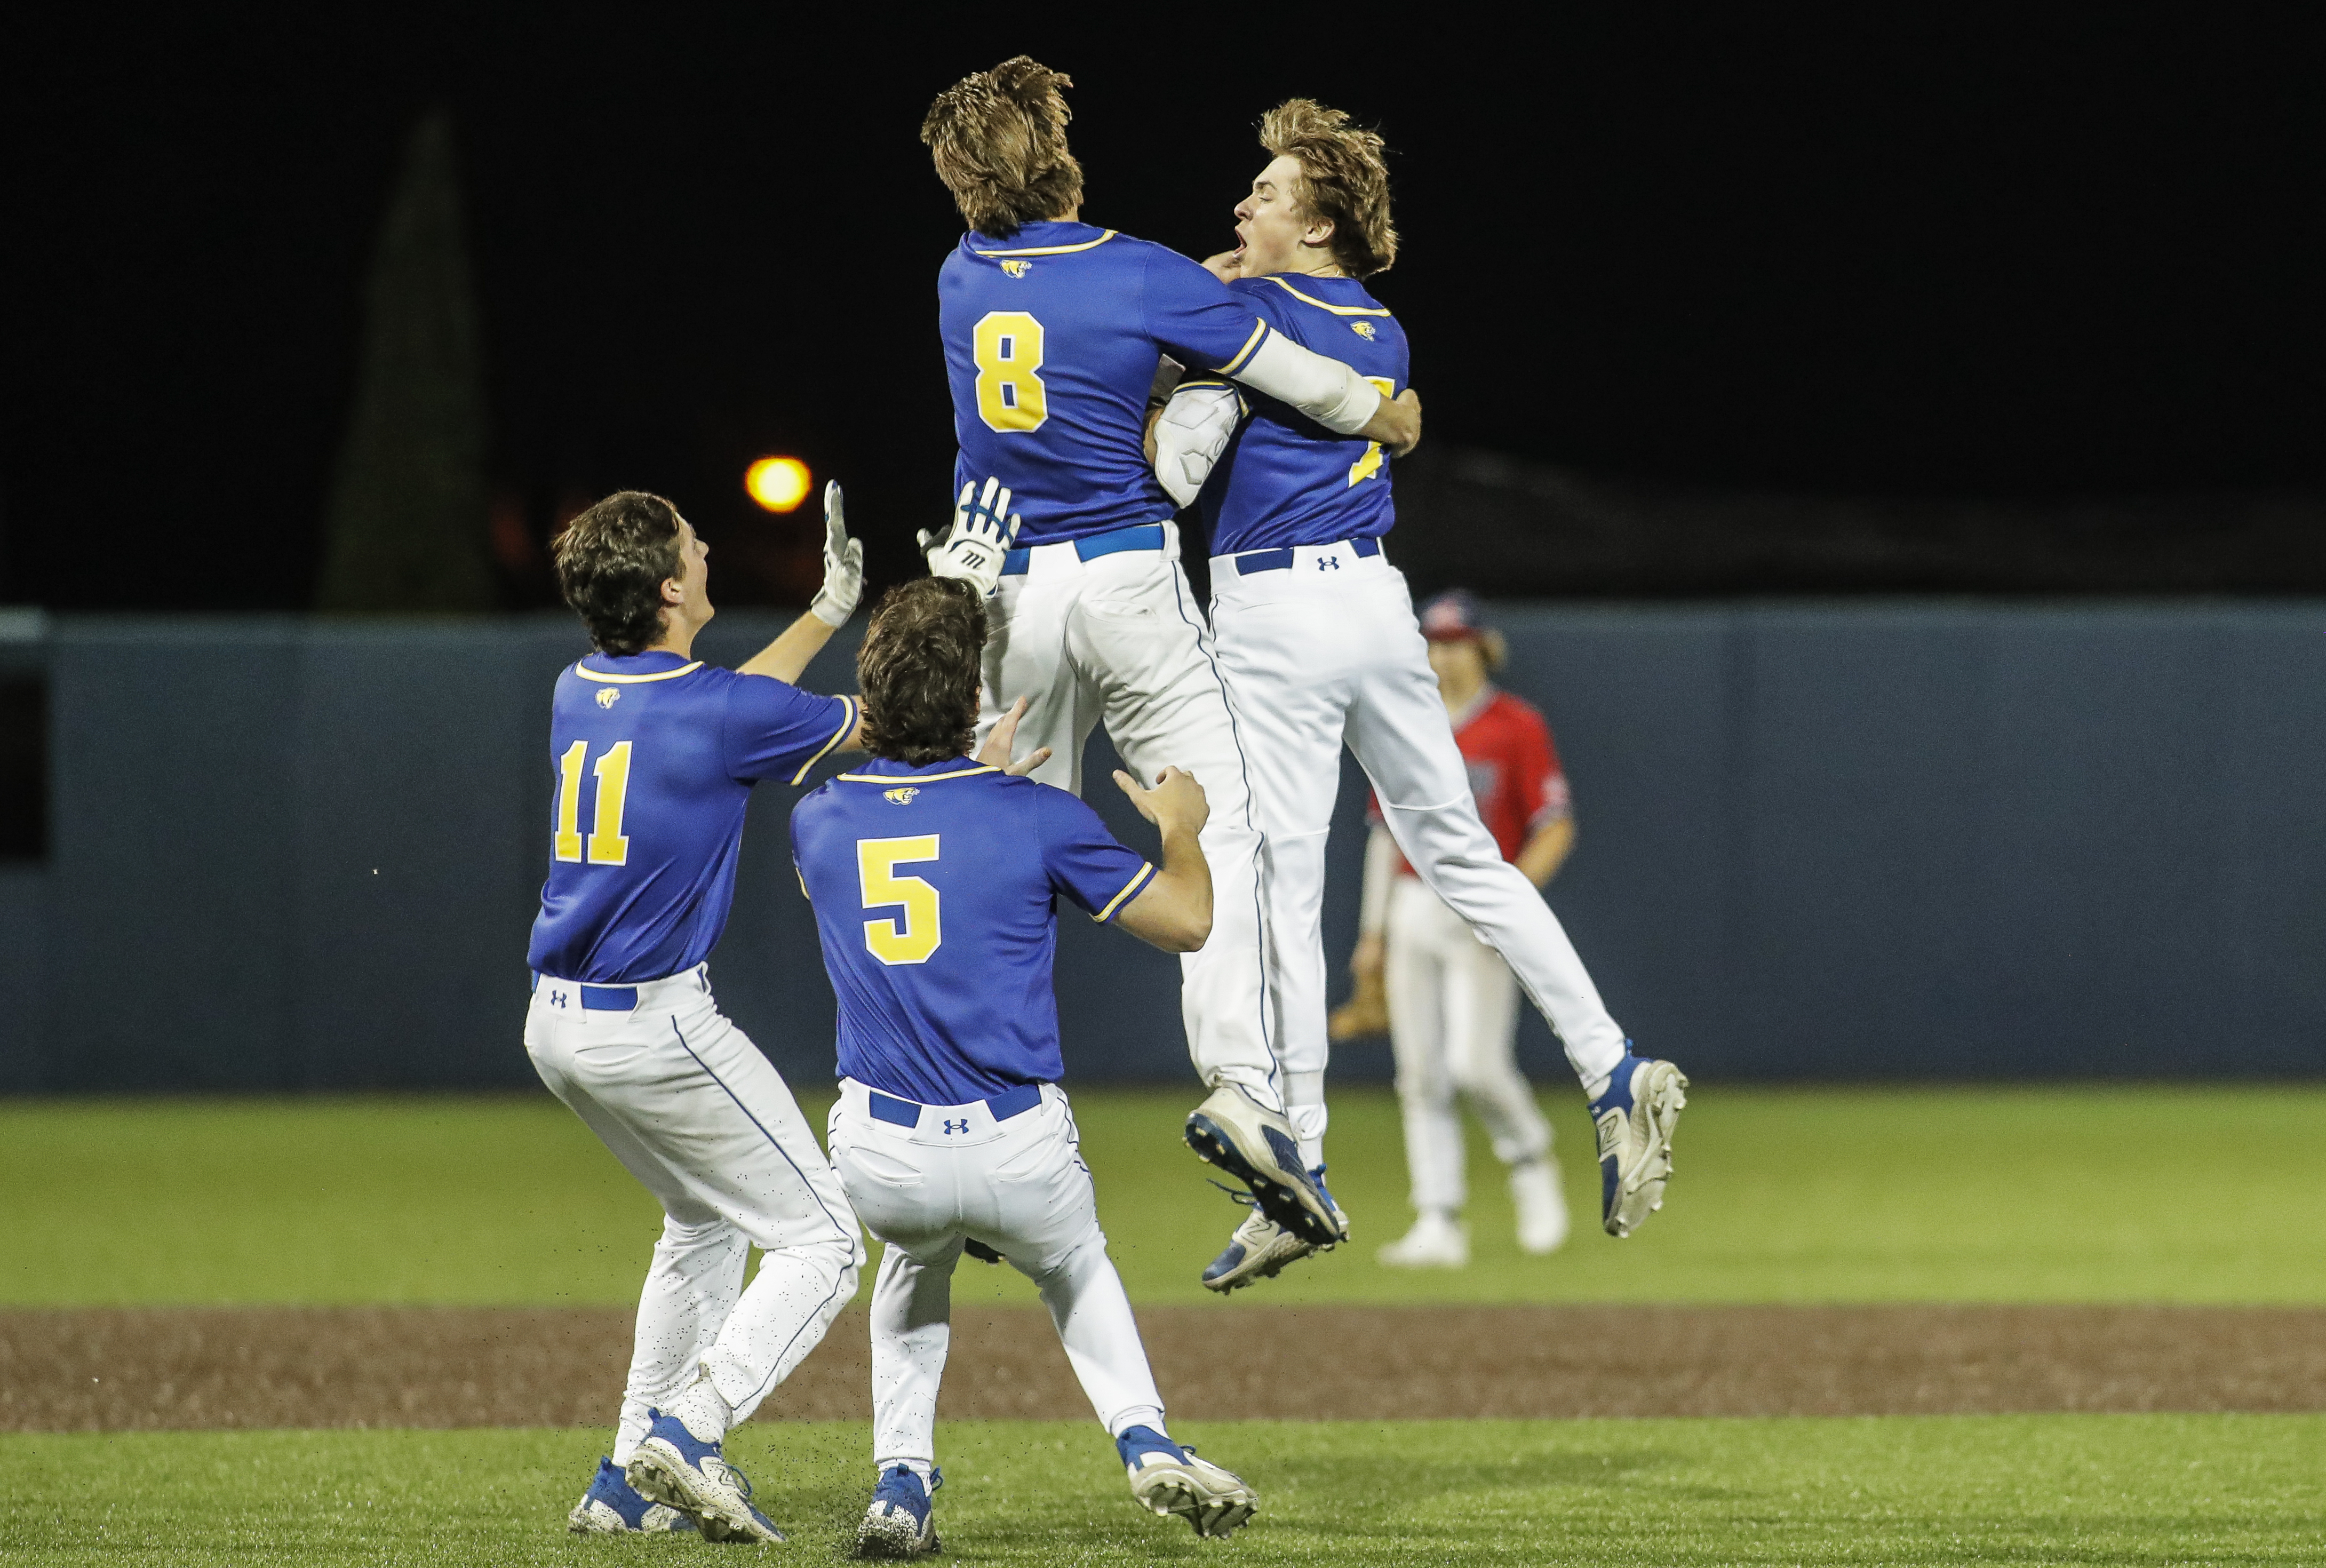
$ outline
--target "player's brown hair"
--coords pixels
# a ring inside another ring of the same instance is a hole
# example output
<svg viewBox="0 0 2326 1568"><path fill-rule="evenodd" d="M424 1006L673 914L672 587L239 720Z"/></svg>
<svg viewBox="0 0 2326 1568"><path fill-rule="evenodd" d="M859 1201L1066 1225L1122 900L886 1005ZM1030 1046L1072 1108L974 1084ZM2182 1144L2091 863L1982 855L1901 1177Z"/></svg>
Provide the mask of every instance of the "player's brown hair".
<svg viewBox="0 0 2326 1568"><path fill-rule="evenodd" d="M981 662L987 628L985 605L971 586L954 579L929 577L909 581L888 590L875 609L857 658L865 745L873 754L918 767L968 755L973 746L979 704Z"/></svg>
<svg viewBox="0 0 2326 1568"><path fill-rule="evenodd" d="M680 516L671 501L648 492L621 491L606 497L581 513L553 544L552 555L562 597L586 624L593 647L610 656L643 652L663 636L661 584L680 571Z"/></svg>
<svg viewBox="0 0 2326 1568"><path fill-rule="evenodd" d="M1350 276L1363 278L1389 269L1395 260L1399 237L1392 227L1384 140L1378 133L1354 126L1344 111L1326 108L1310 98L1290 98L1265 114L1260 124L1260 141L1272 155L1290 157L1298 163L1302 172L1291 195L1302 213L1335 225L1329 244L1335 261Z"/></svg>
<svg viewBox="0 0 2326 1568"><path fill-rule="evenodd" d="M1054 219L1080 206L1084 182L1080 166L1067 149L1065 127L1072 116L1060 89L1073 85L1070 78L1022 55L963 79L937 96L925 117L919 138L931 149L935 168L973 231L994 238L1009 238L1024 224Z"/></svg>

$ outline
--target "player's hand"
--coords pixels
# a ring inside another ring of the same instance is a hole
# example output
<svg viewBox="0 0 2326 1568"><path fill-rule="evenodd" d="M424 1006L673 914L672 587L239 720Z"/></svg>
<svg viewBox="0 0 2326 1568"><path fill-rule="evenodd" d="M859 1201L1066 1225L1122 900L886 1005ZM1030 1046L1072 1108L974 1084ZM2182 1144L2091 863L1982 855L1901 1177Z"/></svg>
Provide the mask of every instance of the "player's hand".
<svg viewBox="0 0 2326 1568"><path fill-rule="evenodd" d="M811 604L811 612L829 626L836 628L845 623L861 600L863 583L863 542L849 537L845 526L842 486L836 481L828 481L824 495L825 535L823 548L824 578L820 591Z"/></svg>
<svg viewBox="0 0 2326 1568"><path fill-rule="evenodd" d="M957 499L953 524L944 536L934 536L924 530L916 535L933 575L967 581L983 596L990 596L995 590L1008 551L1011 548L1023 518L1009 512L1012 491L990 476L981 495L974 481L964 484Z"/></svg>
<svg viewBox="0 0 2326 1568"><path fill-rule="evenodd" d="M974 759L982 765L1002 768L1009 776L1021 777L1029 774L1048 760L1053 754L1051 747L1040 747L1022 760L1012 761L1015 735L1019 723L1028 708L1028 700L1021 695L997 723Z"/></svg>
<svg viewBox="0 0 2326 1568"><path fill-rule="evenodd" d="M1208 801L1196 778L1174 766L1163 769L1153 789L1142 789L1130 774L1118 769L1112 777L1140 815L1167 834L1178 829L1199 834L1208 819Z"/></svg>
<svg viewBox="0 0 2326 1568"><path fill-rule="evenodd" d="M1410 411L1410 434L1400 440L1383 443L1392 458L1404 458L1418 445L1421 434L1421 405L1416 391L1409 387L1394 399L1394 406Z"/></svg>
<svg viewBox="0 0 2326 1568"><path fill-rule="evenodd" d="M1201 265L1223 283L1233 281L1242 275L1240 252L1232 250L1216 254L1203 260Z"/></svg>

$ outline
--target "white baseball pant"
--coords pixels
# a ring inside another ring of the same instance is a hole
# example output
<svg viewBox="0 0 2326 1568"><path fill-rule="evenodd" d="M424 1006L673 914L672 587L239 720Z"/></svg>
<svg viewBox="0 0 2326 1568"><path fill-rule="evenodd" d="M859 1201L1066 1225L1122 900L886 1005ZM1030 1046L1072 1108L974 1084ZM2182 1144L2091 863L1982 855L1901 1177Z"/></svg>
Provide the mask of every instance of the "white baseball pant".
<svg viewBox="0 0 2326 1568"><path fill-rule="evenodd" d="M1201 618L1180 566L1175 523L1121 533L1161 538L1161 546L1083 556L1097 541L1033 546L1026 551L1027 570L1003 576L990 606L980 741L1017 697L1029 700L1016 742L1020 755L1047 745L1055 754L1032 776L1080 795L1084 745L1100 720L1131 772L1149 786L1164 766L1178 766L1204 786L1211 813L1200 839L1214 885L1214 925L1204 948L1181 957L1183 1022L1194 1065L1206 1086L1237 1082L1270 1109L1282 1108L1264 961L1259 883L1260 835L1252 817L1244 753Z"/></svg>
<svg viewBox="0 0 2326 1568"><path fill-rule="evenodd" d="M1326 849L1345 742L1370 778L1390 831L1422 881L1501 955L1561 1041L1572 1067L1586 1086L1613 1071L1625 1041L1558 921L1524 875L1505 861L1480 817L1403 577L1383 556L1344 543L1293 547L1288 567L1246 573L1234 555L1213 556L1214 652L1249 757L1255 814L1266 841L1263 884L1277 1053L1288 1083L1290 1118L1311 1160L1326 1129L1321 1078L1328 1059L1326 969L1320 925Z"/></svg>
<svg viewBox="0 0 2326 1568"><path fill-rule="evenodd" d="M781 1077L745 1034L716 1009L704 966L633 988L595 988L542 975L535 984L524 1039L542 1081L584 1121L665 1208L665 1222L641 1294L630 1367L611 1459L626 1465L648 1430L647 1409L662 1405L705 1370L739 1425L814 1347L857 1289L865 1248L843 1190ZM764 1249L758 1275L743 1288L749 1246ZM635 991L635 1005L618 1006L623 992Z"/></svg>
<svg viewBox="0 0 2326 1568"><path fill-rule="evenodd" d="M1418 1210L1459 1210L1466 1201L1465 1163L1456 1094L1467 1098L1485 1126L1497 1159L1511 1166L1541 1158L1551 1151L1552 1133L1514 1059L1517 984L1508 966L1468 925L1416 878L1399 874L1391 885L1385 930L1385 978L1393 1051L1411 1183L1411 1202Z"/></svg>
<svg viewBox="0 0 2326 1568"><path fill-rule="evenodd" d="M1068 1099L1056 1085L1042 1085L1035 1106L998 1120L987 1102L928 1107L883 1096L892 1112L901 1106L918 1112L910 1126L872 1114L873 1089L845 1078L828 1125L833 1164L862 1221L887 1246L872 1296L871 1324L876 1465L882 1470L901 1463L924 1472L935 1462L935 1413L949 1343L950 1283L967 1238L991 1247L1037 1283L1077 1378L1112 1436L1141 1424L1164 1431L1162 1406L1124 1289L1108 1255Z"/></svg>

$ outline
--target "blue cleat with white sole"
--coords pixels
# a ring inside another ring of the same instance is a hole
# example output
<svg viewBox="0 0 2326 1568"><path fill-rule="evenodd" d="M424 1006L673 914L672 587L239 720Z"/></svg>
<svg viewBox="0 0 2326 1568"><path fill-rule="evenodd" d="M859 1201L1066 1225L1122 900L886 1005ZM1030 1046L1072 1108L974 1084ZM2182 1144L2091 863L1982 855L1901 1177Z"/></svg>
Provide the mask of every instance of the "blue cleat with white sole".
<svg viewBox="0 0 2326 1568"><path fill-rule="evenodd" d="M1259 1508L1257 1494L1239 1478L1149 1427L1134 1425L1117 1438L1118 1452L1125 1464L1134 1498L1157 1515L1186 1518L1199 1537L1224 1537L1246 1523Z"/></svg>
<svg viewBox="0 0 2326 1568"><path fill-rule="evenodd" d="M1609 1088L1589 1106L1596 1134L1603 1180L1603 1224L1608 1235L1625 1237L1660 1207L1672 1169L1671 1138L1679 1115L1685 1106L1688 1080L1672 1063L1632 1055L1627 1040L1625 1053L1611 1076Z"/></svg>
<svg viewBox="0 0 2326 1568"><path fill-rule="evenodd" d="M941 1471L933 1467L927 1483L907 1466L897 1465L883 1472L859 1531L856 1554L861 1557L884 1559L909 1558L936 1552L941 1545L934 1524L932 1493L943 1485Z"/></svg>
<svg viewBox="0 0 2326 1568"><path fill-rule="evenodd" d="M648 1500L672 1507L693 1521L706 1541L784 1542L785 1535L752 1504L750 1481L724 1461L721 1442L698 1439L676 1418L650 1408L650 1432L626 1469L628 1484Z"/></svg>
<svg viewBox="0 0 2326 1568"><path fill-rule="evenodd" d="M667 1506L650 1501L629 1485L623 1470L602 1456L595 1478L581 1500L569 1514L569 1530L577 1535L693 1533L697 1529L693 1520Z"/></svg>
<svg viewBox="0 0 2326 1568"><path fill-rule="evenodd" d="M1298 1143L1284 1115L1265 1108L1240 1086L1221 1084L1188 1118L1184 1140L1199 1156L1244 1184L1261 1212L1279 1227L1316 1246L1330 1246L1345 1237L1345 1221L1301 1162Z"/></svg>

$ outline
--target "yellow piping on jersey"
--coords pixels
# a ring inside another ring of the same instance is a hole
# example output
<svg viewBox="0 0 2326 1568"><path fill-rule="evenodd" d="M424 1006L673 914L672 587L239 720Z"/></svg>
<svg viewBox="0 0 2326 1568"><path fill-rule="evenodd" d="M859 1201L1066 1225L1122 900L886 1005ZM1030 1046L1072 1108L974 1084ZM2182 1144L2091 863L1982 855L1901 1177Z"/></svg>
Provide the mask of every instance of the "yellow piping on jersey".
<svg viewBox="0 0 2326 1568"><path fill-rule="evenodd" d="M1001 770L991 764L969 769L932 775L866 775L845 773L834 776L841 781L893 784L904 778L916 784L969 777Z"/></svg>
<svg viewBox="0 0 2326 1568"><path fill-rule="evenodd" d="M1226 364L1214 369L1220 374L1233 375L1238 368L1244 364L1256 350L1269 331L1267 322L1261 319L1240 351Z"/></svg>
<svg viewBox="0 0 2326 1568"><path fill-rule="evenodd" d="M1359 307L1336 305L1302 293L1283 280L1280 275L1270 275L1267 281L1274 283L1302 302L1337 315L1389 317L1392 313L1385 308Z"/></svg>
<svg viewBox="0 0 2326 1568"><path fill-rule="evenodd" d="M1105 230L1097 239L1071 245L1009 249L979 250L974 253L987 257L1048 256L1066 254L1087 250L1107 242L1117 236L1118 231Z"/></svg>
<svg viewBox="0 0 2326 1568"><path fill-rule="evenodd" d="M843 705L842 722L837 732L814 755L804 762L790 782L795 786L803 781L807 773L854 730L860 716L857 704L852 697L842 695L839 699Z"/></svg>
<svg viewBox="0 0 2326 1568"><path fill-rule="evenodd" d="M621 674L593 671L578 662L574 667L575 673L586 679L603 683L624 684L638 684L674 679L688 675L702 667L700 660L688 663L680 667L662 672L634 674Z"/></svg>
<svg viewBox="0 0 2326 1568"><path fill-rule="evenodd" d="M1151 863L1145 863L1121 892L1093 918L1097 923L1103 923L1112 918L1120 907L1146 883L1154 873L1155 869Z"/></svg>

